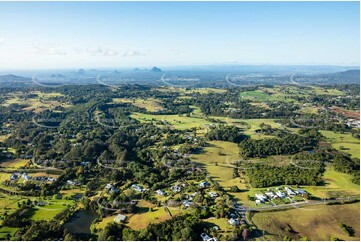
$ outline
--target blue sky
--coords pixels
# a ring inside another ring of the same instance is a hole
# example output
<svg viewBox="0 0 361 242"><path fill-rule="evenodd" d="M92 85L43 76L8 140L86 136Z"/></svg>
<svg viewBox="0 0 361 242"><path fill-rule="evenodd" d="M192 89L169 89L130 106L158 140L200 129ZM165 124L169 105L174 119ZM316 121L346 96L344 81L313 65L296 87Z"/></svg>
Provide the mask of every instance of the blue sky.
<svg viewBox="0 0 361 242"><path fill-rule="evenodd" d="M308 64L359 65L360 44L359 2L131 2L59 2L0 2L0 69L65 68L79 68L163 66L219 64Z"/></svg>

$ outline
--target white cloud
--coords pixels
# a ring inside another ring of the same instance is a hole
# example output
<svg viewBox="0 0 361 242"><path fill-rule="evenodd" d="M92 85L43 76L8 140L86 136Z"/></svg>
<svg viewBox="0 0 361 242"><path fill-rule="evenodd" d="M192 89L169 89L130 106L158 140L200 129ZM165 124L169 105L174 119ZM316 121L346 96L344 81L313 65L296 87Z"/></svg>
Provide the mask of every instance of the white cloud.
<svg viewBox="0 0 361 242"><path fill-rule="evenodd" d="M34 52L38 54L53 55L66 55L66 53L64 50L57 48L55 44L46 43L42 43L34 42L33 44L33 48Z"/></svg>
<svg viewBox="0 0 361 242"><path fill-rule="evenodd" d="M110 48L104 49L103 48L99 46L95 48L89 47L86 50L87 53L94 56L99 56L97 55L104 56L116 56L118 55L118 51L114 49L108 49ZM79 53L79 48L78 51Z"/></svg>
<svg viewBox="0 0 361 242"><path fill-rule="evenodd" d="M123 53L123 57L130 57L141 56L145 56L146 54L144 53L132 50L128 50L130 51L125 51L127 52Z"/></svg>
<svg viewBox="0 0 361 242"><path fill-rule="evenodd" d="M0 44L3 44L5 42L5 38L0 36Z"/></svg>

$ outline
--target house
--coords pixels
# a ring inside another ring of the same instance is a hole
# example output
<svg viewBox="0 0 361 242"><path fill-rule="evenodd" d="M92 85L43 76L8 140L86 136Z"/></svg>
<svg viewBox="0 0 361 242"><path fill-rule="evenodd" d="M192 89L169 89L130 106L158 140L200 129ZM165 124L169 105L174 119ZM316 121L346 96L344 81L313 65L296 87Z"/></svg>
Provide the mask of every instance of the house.
<svg viewBox="0 0 361 242"><path fill-rule="evenodd" d="M112 188L114 186L112 184L108 183L105 187L106 190L108 190Z"/></svg>
<svg viewBox="0 0 361 242"><path fill-rule="evenodd" d="M79 184L81 183L77 182L71 180L67 180L67 184L72 186L76 186L81 185Z"/></svg>
<svg viewBox="0 0 361 242"><path fill-rule="evenodd" d="M57 181L56 180L56 178L50 177L48 177L47 180L51 182Z"/></svg>
<svg viewBox="0 0 361 242"><path fill-rule="evenodd" d="M235 220L234 218L232 218L228 220L228 223L233 226L238 226L240 223L237 217Z"/></svg>
<svg viewBox="0 0 361 242"><path fill-rule="evenodd" d="M181 191L183 189L182 185L178 184L177 184L173 186L172 185L171 190L176 193Z"/></svg>
<svg viewBox="0 0 361 242"><path fill-rule="evenodd" d="M184 200L182 204L187 208L193 204L193 203L187 200Z"/></svg>
<svg viewBox="0 0 361 242"><path fill-rule="evenodd" d="M275 199L273 198L277 198L277 196L274 192L270 191L269 192L265 192L265 196L266 195L270 198Z"/></svg>
<svg viewBox="0 0 361 242"><path fill-rule="evenodd" d="M263 202L268 199L267 198L265 195L261 194L255 194L255 197L259 200Z"/></svg>
<svg viewBox="0 0 361 242"><path fill-rule="evenodd" d="M144 192L145 189L139 185L135 184L134 184L130 187L135 191L140 192Z"/></svg>
<svg viewBox="0 0 361 242"><path fill-rule="evenodd" d="M280 190L279 189L276 193L277 196L281 198L282 198L286 197L285 193Z"/></svg>
<svg viewBox="0 0 361 242"><path fill-rule="evenodd" d="M159 189L156 191L157 195L161 196L165 196L167 194L165 192Z"/></svg>
<svg viewBox="0 0 361 242"><path fill-rule="evenodd" d="M26 181L31 179L30 175L29 177L28 174L24 172L21 177Z"/></svg>
<svg viewBox="0 0 361 242"><path fill-rule="evenodd" d="M109 195L110 194L118 193L119 191L119 189L113 186L109 191Z"/></svg>
<svg viewBox="0 0 361 242"><path fill-rule="evenodd" d="M307 195L307 192L304 190L299 188L298 191L298 193L302 195L303 197L303 195Z"/></svg>
<svg viewBox="0 0 361 242"><path fill-rule="evenodd" d="M210 184L206 181L204 181L200 183L199 186L201 188L205 188L210 186Z"/></svg>
<svg viewBox="0 0 361 242"><path fill-rule="evenodd" d="M192 201L194 197L198 194L198 192L194 192L193 194L188 195L188 200Z"/></svg>
<svg viewBox="0 0 361 242"><path fill-rule="evenodd" d="M219 240L215 237L212 237L212 238L208 235L205 233L203 233L200 235L203 241L217 241Z"/></svg>
<svg viewBox="0 0 361 242"><path fill-rule="evenodd" d="M256 205L258 205L262 203L264 203L264 201L262 200L256 199L255 201Z"/></svg>
<svg viewBox="0 0 361 242"><path fill-rule="evenodd" d="M114 222L118 223L123 222L125 222L127 218L127 216L120 214L119 214L114 218Z"/></svg>
<svg viewBox="0 0 361 242"><path fill-rule="evenodd" d="M212 238L205 233L203 233L200 235L203 241L207 241Z"/></svg>
<svg viewBox="0 0 361 242"><path fill-rule="evenodd" d="M19 173L15 173L11 175L10 180L14 180L18 179L20 174Z"/></svg>
<svg viewBox="0 0 361 242"><path fill-rule="evenodd" d="M216 192L209 192L208 194L211 198L215 198L219 196L218 195Z"/></svg>
<svg viewBox="0 0 361 242"><path fill-rule="evenodd" d="M285 189L288 195L291 196L293 196L297 194L291 189L287 187L285 187Z"/></svg>

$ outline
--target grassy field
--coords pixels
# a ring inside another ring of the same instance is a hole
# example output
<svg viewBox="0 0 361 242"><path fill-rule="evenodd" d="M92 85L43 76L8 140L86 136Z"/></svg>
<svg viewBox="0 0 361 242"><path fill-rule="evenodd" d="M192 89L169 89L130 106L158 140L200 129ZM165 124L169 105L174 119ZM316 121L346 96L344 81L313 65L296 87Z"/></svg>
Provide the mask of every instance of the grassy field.
<svg viewBox="0 0 361 242"><path fill-rule="evenodd" d="M341 151L348 153L353 157L360 158L360 141L352 136L352 135L348 133L346 134L336 133L332 131L320 131L322 135L326 136L327 141L331 143L333 148L340 150L340 146L342 146L346 149Z"/></svg>
<svg viewBox="0 0 361 242"><path fill-rule="evenodd" d="M216 88L194 88L188 89L181 87L169 86L165 86L160 88L155 88L156 90L164 92L175 92L184 95L188 95L198 93L203 94L212 93L223 93L227 91L228 90Z"/></svg>
<svg viewBox="0 0 361 242"><path fill-rule="evenodd" d="M220 183L220 185L226 188L232 183L233 177L233 169L231 166L232 162L238 160L239 156L239 149L237 144L231 142L219 141L210 141L210 146L205 148L199 153L192 156L192 160L198 163L200 167L205 168L211 178Z"/></svg>
<svg viewBox="0 0 361 242"><path fill-rule="evenodd" d="M163 107L160 100L152 98L146 99L135 99L117 98L113 98L113 102L116 103L130 103L138 107L143 108L144 108L148 111L153 112L158 111L163 109Z"/></svg>
<svg viewBox="0 0 361 242"><path fill-rule="evenodd" d="M269 212L255 213L252 219L260 231L264 230L266 235L259 239L263 240L283 240L284 235L286 235L296 240L306 236L308 240L329 240L332 235L342 240L359 240L360 236L360 222L359 218L360 212L360 203L353 203L355 204L333 205L320 205L312 207L310 210L304 209L294 209L285 211ZM350 237L339 228L339 223L343 223L353 228L355 232L354 237ZM289 226L292 230L295 232L290 232Z"/></svg>
<svg viewBox="0 0 361 242"><path fill-rule="evenodd" d="M246 100L262 102L267 101L276 101L292 102L296 101L287 97L286 98L287 94L283 93L282 90L272 89L268 89L264 88L259 90L242 92L240 94L241 99L246 99Z"/></svg>
<svg viewBox="0 0 361 242"><path fill-rule="evenodd" d="M208 227L218 226L220 228L218 232L220 235L224 235L232 233L234 229L234 226L232 226L228 223L228 219L226 218L218 218L220 219L213 218L210 218L202 220L211 226Z"/></svg>
<svg viewBox="0 0 361 242"><path fill-rule="evenodd" d="M7 227L5 226L0 228L0 240L4 240L8 239L5 237L9 234L12 238L13 237L15 233L20 229L18 228Z"/></svg>
<svg viewBox="0 0 361 242"><path fill-rule="evenodd" d="M138 230L144 228L145 228L151 223L159 223L168 220L172 218L165 209L164 207L155 207L154 206L153 211L148 210L147 212L138 213L133 215L129 217L127 225L133 229ZM171 211L172 216L175 216L180 214L184 211L174 208L170 208L169 206L170 213Z"/></svg>
<svg viewBox="0 0 361 242"><path fill-rule="evenodd" d="M1 162L0 165L1 168L9 168L14 169L18 168L23 167L31 161L28 159L14 159L16 160L12 160Z"/></svg>
<svg viewBox="0 0 361 242"><path fill-rule="evenodd" d="M7 106L11 104L26 105L27 107L22 109L26 111L32 110L36 113L38 113L42 111L50 109L54 109L56 107L62 107L67 108L71 106L71 105L59 102L51 99L51 98L59 96L63 96L62 94L58 93L52 93L34 92L29 93L38 95L38 97L24 98L22 93L11 93L7 95L7 99L3 105Z"/></svg>
<svg viewBox="0 0 361 242"><path fill-rule="evenodd" d="M327 167L323 177L325 181L325 186L305 186L304 188L313 195L321 198L334 197L340 197L349 195L353 195L360 194L360 186L356 184L352 183L351 179L353 179L351 175L335 171L332 167Z"/></svg>
<svg viewBox="0 0 361 242"><path fill-rule="evenodd" d="M188 129L195 127L204 128L205 126L206 125L211 123L201 118L196 118L183 116L173 115L157 115L138 113L132 113L131 117L140 121L141 122L151 122L152 120L161 121L165 121L169 123L175 129L183 130Z"/></svg>
<svg viewBox="0 0 361 242"><path fill-rule="evenodd" d="M74 200L56 199L51 199L49 200L44 200L48 203L44 206L37 206L33 208L31 208L28 212L29 218L36 221L41 220L45 220L49 221L54 218L54 216L58 214L62 211L67 208L67 205L72 205L74 204Z"/></svg>

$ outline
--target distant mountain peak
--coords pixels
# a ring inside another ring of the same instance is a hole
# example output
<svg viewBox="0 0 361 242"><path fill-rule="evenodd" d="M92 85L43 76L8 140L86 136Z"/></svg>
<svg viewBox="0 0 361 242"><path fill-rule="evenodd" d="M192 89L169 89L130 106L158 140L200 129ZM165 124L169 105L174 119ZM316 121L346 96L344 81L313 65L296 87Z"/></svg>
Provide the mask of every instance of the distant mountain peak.
<svg viewBox="0 0 361 242"><path fill-rule="evenodd" d="M154 67L151 69L151 72L162 72L162 70L160 68Z"/></svg>

